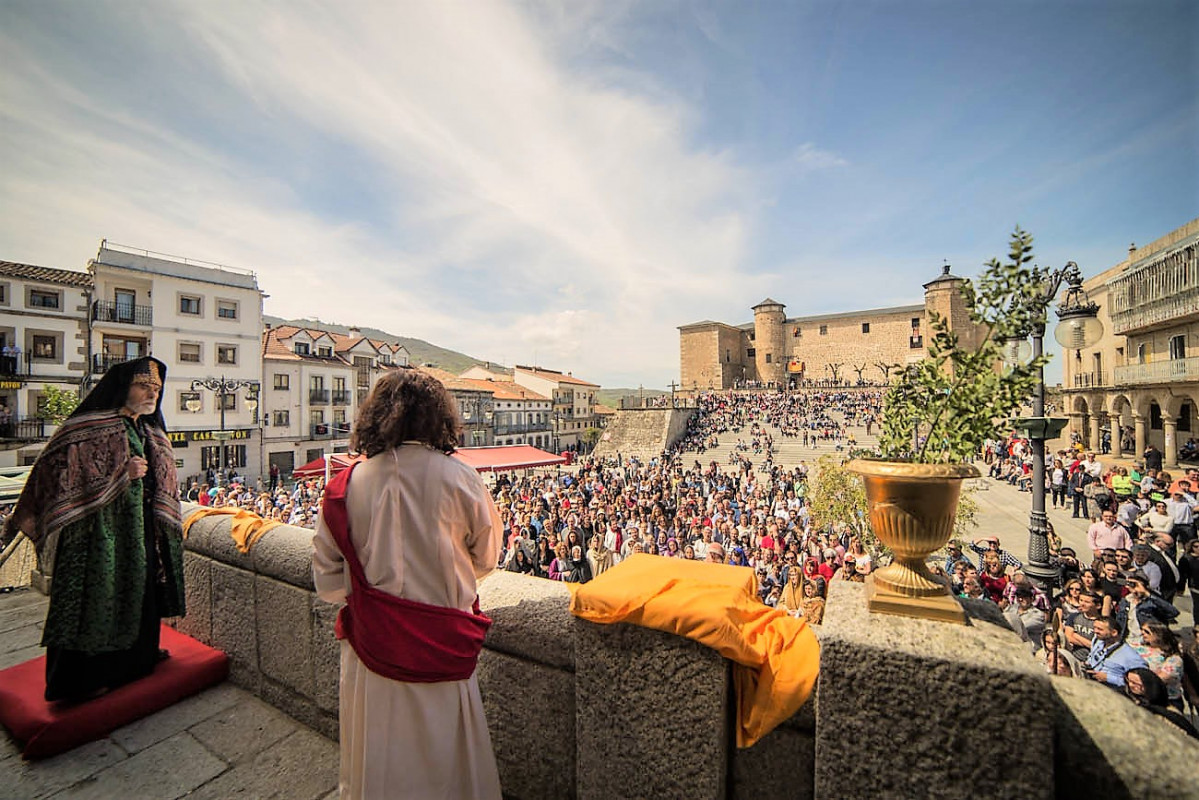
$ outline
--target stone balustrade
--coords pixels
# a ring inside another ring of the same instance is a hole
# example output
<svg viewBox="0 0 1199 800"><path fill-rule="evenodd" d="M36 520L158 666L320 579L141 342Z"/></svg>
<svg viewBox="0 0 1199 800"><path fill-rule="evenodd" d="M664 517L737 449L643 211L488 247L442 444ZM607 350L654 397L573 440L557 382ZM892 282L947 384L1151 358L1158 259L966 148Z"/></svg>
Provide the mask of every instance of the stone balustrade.
<svg viewBox="0 0 1199 800"><path fill-rule="evenodd" d="M1199 745L1103 686L1080 680L1050 679L991 607L968 603L971 625L963 627L867 613L861 584L833 583L821 636L821 675L814 700L751 749L735 748L731 664L714 652L680 637L627 625L602 626L570 616L565 585L500 571L480 586L481 605L494 621L477 669L505 795L520 800L539 798L875 798L880 797L1177 798L1198 796L1192 769L1199 760ZM233 548L227 517L213 516L193 524L185 555L189 614L179 629L230 653L232 681L328 736L337 736L339 645L333 637L334 608L314 597L310 569L312 531L285 526L269 531L247 555Z"/></svg>

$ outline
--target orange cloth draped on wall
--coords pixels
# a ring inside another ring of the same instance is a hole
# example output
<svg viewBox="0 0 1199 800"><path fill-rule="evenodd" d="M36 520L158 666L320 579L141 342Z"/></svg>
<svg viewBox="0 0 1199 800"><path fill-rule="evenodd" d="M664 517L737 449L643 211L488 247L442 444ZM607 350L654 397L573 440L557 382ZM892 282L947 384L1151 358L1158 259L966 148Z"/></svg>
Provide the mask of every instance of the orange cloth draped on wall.
<svg viewBox="0 0 1199 800"><path fill-rule="evenodd" d="M737 701L737 747L749 748L794 713L810 698L819 671L820 651L816 636L803 620L763 604L757 596L753 569L639 554L629 558L589 583L572 586L571 613L583 619L603 624L625 622L683 636L710 647L734 662L734 683Z"/></svg>
<svg viewBox="0 0 1199 800"><path fill-rule="evenodd" d="M250 511L233 507L207 507L195 511L186 518L183 525L183 536L186 537L192 524L201 518L212 515L228 515L234 517L231 521L231 536L237 549L243 553L248 553L252 546L268 531L283 524L276 520L267 520Z"/></svg>

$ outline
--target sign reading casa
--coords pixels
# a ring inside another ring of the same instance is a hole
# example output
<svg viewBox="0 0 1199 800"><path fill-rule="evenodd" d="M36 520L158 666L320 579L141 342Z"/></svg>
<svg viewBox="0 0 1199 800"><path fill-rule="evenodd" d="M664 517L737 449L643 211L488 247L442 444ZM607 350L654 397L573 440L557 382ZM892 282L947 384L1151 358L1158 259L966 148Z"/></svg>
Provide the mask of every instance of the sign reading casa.
<svg viewBox="0 0 1199 800"><path fill-rule="evenodd" d="M168 435L173 445L178 446L193 442L221 441L221 439L233 440L246 440L250 438L251 429L235 429L222 432L210 430L178 431L169 432Z"/></svg>

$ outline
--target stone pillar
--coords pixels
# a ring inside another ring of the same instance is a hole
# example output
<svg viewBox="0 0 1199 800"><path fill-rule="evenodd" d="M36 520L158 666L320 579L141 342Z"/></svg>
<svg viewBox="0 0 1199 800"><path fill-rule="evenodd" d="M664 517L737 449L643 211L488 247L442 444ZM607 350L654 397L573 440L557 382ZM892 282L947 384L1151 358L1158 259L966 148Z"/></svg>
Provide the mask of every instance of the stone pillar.
<svg viewBox="0 0 1199 800"><path fill-rule="evenodd" d="M725 798L733 737L730 664L714 651L688 639L627 624L600 625L574 617L576 736L579 757L576 766L576 795L579 800L619 799L635 797Z"/></svg>
<svg viewBox="0 0 1199 800"><path fill-rule="evenodd" d="M1177 456L1176 431L1177 421L1173 416L1167 416L1163 411L1163 426L1164 438L1163 455L1164 457L1163 466L1167 468L1174 468L1178 467Z"/></svg>
<svg viewBox="0 0 1199 800"><path fill-rule="evenodd" d="M1133 417L1134 429L1135 449L1134 458L1141 458L1147 446L1147 440L1146 436L1147 426L1147 422L1144 416L1134 413Z"/></svg>
<svg viewBox="0 0 1199 800"><path fill-rule="evenodd" d="M831 584L821 636L821 670L817 688L816 717L815 799L870 800L877 798L916 798L956 800L982 791L990 797L1053 798L1055 794L1054 739L1055 700L1049 677L1003 620L997 607L980 601L963 602L969 615L979 614L968 627L867 612L865 585L840 580ZM1010 719L1019 716L1021 746L1006 749L998 761L993 732L978 719ZM863 698L880 698L880 702L863 702Z"/></svg>
<svg viewBox="0 0 1199 800"><path fill-rule="evenodd" d="M1123 447L1122 443L1123 435L1123 429L1121 417L1119 413L1109 416L1109 423L1111 431L1112 457L1118 459L1123 457Z"/></svg>
<svg viewBox="0 0 1199 800"><path fill-rule="evenodd" d="M1087 444L1089 450L1099 453L1101 444L1101 422L1099 412L1093 409L1089 416L1090 422L1089 440Z"/></svg>

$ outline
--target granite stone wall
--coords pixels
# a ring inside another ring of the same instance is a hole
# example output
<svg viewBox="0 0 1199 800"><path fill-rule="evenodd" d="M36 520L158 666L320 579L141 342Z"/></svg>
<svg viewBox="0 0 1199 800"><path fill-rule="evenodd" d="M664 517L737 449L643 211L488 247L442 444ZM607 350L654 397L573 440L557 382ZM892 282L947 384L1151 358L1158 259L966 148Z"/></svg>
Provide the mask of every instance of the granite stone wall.
<svg viewBox="0 0 1199 800"><path fill-rule="evenodd" d="M821 674L813 700L752 748L735 748L731 667L725 659L686 639L629 625L600 626L571 616L566 585L499 571L480 584L480 605L493 620L477 672L506 798L733 798L1022 797L1199 798L1192 768L1199 760L1199 744L1098 684L1047 677L998 615L984 605L967 605L972 623L965 627L867 614L861 584L833 583L821 637ZM231 680L329 737L337 737L339 646L332 634L336 608L314 597L310 569L312 531L285 526L272 530L246 555L233 548L227 517L210 517L193 524L185 552L188 612L179 629L231 654Z"/></svg>

